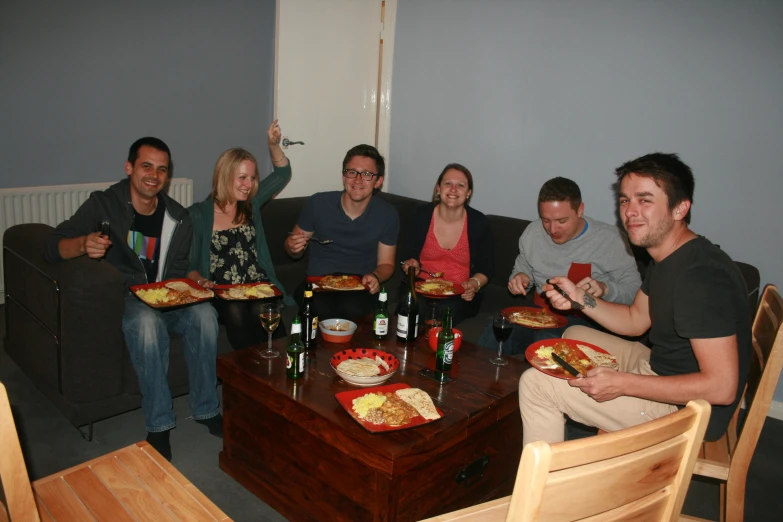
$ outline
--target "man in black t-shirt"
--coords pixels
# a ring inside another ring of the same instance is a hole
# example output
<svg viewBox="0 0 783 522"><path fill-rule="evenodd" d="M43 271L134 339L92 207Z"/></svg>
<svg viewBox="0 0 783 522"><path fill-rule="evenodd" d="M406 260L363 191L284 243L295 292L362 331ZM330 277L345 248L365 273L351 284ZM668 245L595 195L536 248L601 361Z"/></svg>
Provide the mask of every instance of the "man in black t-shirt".
<svg viewBox="0 0 783 522"><path fill-rule="evenodd" d="M131 146L125 168L128 177L103 192L94 192L72 217L59 225L47 242L46 258L53 263L85 255L94 259L104 258L123 274L126 287L169 279L186 277L193 226L187 211L162 191L171 173L170 151L164 142L156 138L149 137L138 140ZM190 394L189 403L193 419L207 426L211 434L222 437L222 420L216 388L217 314L208 302L163 311L152 308L128 292L125 300L122 325L127 347L139 381L147 431L147 441L167 459L171 460L170 431L176 425L167 378L169 359L169 335L171 331L182 336L189 375ZM94 230L99 222L109 222L111 230L108 236Z"/></svg>
<svg viewBox="0 0 783 522"><path fill-rule="evenodd" d="M630 306L594 298L563 277L551 279L582 307L585 314L608 330L624 336L640 336L648 330L651 348L585 327L574 327L566 330L564 337L585 341L606 349L617 358L620 371L600 367L589 371L586 376L568 381L558 380L533 370L525 372L520 381L520 398L524 443L540 440L552 443L563 440L564 414L579 422L612 431L639 424L671 413L692 399L704 399L713 406L705 439L714 440L723 435L738 404L747 379L751 350L750 318L744 281L733 260L709 241L689 229L694 182L691 170L674 154L653 153L627 163L617 169L620 214L632 243L647 249L652 259L641 288ZM544 288L554 307L565 310L573 304L547 284Z"/></svg>

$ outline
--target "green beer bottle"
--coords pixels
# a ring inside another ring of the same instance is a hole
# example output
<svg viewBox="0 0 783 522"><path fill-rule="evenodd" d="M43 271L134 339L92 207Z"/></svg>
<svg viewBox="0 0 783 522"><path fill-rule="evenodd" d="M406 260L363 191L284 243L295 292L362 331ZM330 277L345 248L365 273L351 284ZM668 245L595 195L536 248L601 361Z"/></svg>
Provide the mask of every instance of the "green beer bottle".
<svg viewBox="0 0 783 522"><path fill-rule="evenodd" d="M446 307L444 313L442 328L438 336L438 346L436 356L436 376L441 376L451 370L453 359L454 335L452 327L452 313L450 307Z"/></svg>
<svg viewBox="0 0 783 522"><path fill-rule="evenodd" d="M304 353L305 349L304 345L301 341L302 324L298 316L294 316L291 326L291 331L290 342L287 348L286 372L288 377L292 379L298 379L302 377L304 372Z"/></svg>
<svg viewBox="0 0 783 522"><path fill-rule="evenodd" d="M381 286L378 299L378 303L376 308L373 328L374 340L382 340L386 339L388 332L389 318L387 306L387 293L384 286Z"/></svg>

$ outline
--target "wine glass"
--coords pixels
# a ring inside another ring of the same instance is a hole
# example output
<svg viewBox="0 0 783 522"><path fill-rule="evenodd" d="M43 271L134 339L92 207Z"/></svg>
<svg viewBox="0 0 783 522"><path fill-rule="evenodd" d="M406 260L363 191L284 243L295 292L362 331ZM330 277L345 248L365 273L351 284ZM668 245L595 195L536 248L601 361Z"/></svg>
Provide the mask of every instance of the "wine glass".
<svg viewBox="0 0 783 522"><path fill-rule="evenodd" d="M274 358L278 356L279 352L272 349L272 335L280 323L281 317L281 304L278 302L272 302L270 303L264 303L261 308L260 318L262 325L268 334L268 345L266 350L262 351L258 351L259 355L264 358Z"/></svg>
<svg viewBox="0 0 783 522"><path fill-rule="evenodd" d="M499 345L498 352L498 356L490 359L490 362L496 365L501 366L507 365L508 361L502 355L502 347L504 342L508 339L512 332L512 324L501 311L493 316L493 333Z"/></svg>

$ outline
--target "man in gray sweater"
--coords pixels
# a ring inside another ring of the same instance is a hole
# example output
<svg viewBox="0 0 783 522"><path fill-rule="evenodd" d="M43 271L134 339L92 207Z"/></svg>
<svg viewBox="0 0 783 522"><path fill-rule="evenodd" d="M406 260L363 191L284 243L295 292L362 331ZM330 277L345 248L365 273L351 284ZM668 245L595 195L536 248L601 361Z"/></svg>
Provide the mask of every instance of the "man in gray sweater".
<svg viewBox="0 0 783 522"><path fill-rule="evenodd" d="M519 253L507 286L513 295L525 295L535 287L534 304L549 309L549 303L541 295L542 287L550 277L566 276L580 288L607 301L630 304L641 285L641 279L626 237L617 227L584 216L584 206L578 184L560 176L546 182L540 190L538 200L539 219L527 226L519 240ZM506 354L520 354L529 345L537 341L561 336L566 327L577 324L598 327L595 323L579 312L570 312L565 316L553 311L558 317L560 327L535 330L514 324L512 336L504 344L503 349ZM497 350L498 346L489 323L478 340L480 345Z"/></svg>

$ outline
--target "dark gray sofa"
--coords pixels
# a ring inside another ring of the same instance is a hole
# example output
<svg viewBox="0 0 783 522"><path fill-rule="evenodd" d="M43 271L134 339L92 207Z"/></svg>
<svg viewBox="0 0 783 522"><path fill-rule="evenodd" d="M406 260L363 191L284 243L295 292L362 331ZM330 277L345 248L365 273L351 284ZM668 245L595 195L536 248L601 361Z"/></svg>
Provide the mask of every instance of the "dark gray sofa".
<svg viewBox="0 0 783 522"><path fill-rule="evenodd" d="M123 298L123 278L109 263L92 260L85 257L57 264L48 263L43 257L44 242L53 228L42 224L23 224L9 228L2 237L6 296L6 351L33 382L63 413L75 427L89 426L90 435L93 422L140 407L141 399L137 380L128 355L121 329ZM483 290L484 298L479 315L458 325L467 340L476 341L482 329L493 313L506 306L528 304L531 299L509 295L506 285L517 254L518 238L530 221L500 216L488 215L495 241L495 274ZM306 198L274 199L263 208L266 235L277 274L286 289L291 293L305 276L307 256L297 261L290 259L283 250L283 241L295 224ZM180 340L175 338L171 345L171 360L168 379L174 397L188 392L187 373ZM378 193L398 209L403 224L400 241L405 241L406 221L423 201L384 193ZM738 263L748 284L750 301L754 312L758 298L759 273L752 265ZM402 272L398 269L386 286L390 291L392 311ZM225 332L220 331L219 354L230 350ZM283 314L288 325L296 309L289 306ZM642 268L646 261L643 251L637 258Z"/></svg>

